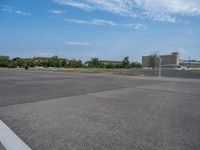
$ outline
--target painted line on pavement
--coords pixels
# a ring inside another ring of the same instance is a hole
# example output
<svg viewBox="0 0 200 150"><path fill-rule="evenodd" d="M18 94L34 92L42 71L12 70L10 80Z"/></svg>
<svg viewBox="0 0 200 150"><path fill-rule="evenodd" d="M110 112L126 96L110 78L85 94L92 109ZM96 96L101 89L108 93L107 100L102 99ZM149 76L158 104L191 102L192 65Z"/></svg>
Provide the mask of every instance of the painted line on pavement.
<svg viewBox="0 0 200 150"><path fill-rule="evenodd" d="M31 150L31 148L27 145L12 131L5 123L0 120L0 142L4 147L7 150Z"/></svg>

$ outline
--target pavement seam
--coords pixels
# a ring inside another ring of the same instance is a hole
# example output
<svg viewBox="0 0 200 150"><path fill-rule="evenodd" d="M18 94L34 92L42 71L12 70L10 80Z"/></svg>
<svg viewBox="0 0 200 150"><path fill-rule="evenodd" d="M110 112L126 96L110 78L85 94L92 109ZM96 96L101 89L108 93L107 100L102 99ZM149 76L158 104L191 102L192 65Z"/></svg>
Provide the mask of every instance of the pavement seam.
<svg viewBox="0 0 200 150"><path fill-rule="evenodd" d="M110 91L115 91L123 89L127 89L127 87L120 87L122 88L112 89L103 91L95 92L87 93L72 95L71 96L59 97L50 99L46 99L42 100L34 101L23 102L10 104L2 105L0 105L0 108L11 106L25 104L31 103L35 103L44 101L48 101L58 99L69 98L78 96L87 95L95 95L96 94L105 92ZM129 86L128 89L130 89Z"/></svg>
<svg viewBox="0 0 200 150"><path fill-rule="evenodd" d="M191 93L189 92L175 91L170 90L158 89L152 89L141 87L136 87L136 89L144 90L155 91L169 92L173 93L186 94L197 96L200 96L200 94Z"/></svg>

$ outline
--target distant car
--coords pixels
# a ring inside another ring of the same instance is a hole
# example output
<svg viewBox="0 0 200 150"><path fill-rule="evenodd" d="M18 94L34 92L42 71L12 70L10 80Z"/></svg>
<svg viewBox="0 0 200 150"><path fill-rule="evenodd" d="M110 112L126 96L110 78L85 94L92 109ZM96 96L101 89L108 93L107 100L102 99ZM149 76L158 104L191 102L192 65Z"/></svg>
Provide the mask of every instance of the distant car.
<svg viewBox="0 0 200 150"><path fill-rule="evenodd" d="M181 66L176 69L178 70L189 70L189 68L182 66Z"/></svg>
<svg viewBox="0 0 200 150"><path fill-rule="evenodd" d="M25 66L25 70L28 70L30 68L27 66Z"/></svg>

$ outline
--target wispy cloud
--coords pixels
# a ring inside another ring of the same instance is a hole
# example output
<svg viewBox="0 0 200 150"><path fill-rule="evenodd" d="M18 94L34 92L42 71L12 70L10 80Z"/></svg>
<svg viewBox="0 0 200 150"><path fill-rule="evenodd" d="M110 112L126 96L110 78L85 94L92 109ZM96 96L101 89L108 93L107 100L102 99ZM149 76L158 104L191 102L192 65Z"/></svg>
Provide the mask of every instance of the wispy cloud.
<svg viewBox="0 0 200 150"><path fill-rule="evenodd" d="M93 42L78 41L68 41L64 44L74 46L92 46L97 45L95 46L102 45L104 44L100 42L91 43Z"/></svg>
<svg viewBox="0 0 200 150"><path fill-rule="evenodd" d="M16 14L24 16L28 16L32 14L25 12L18 10L17 10L13 12L17 13Z"/></svg>
<svg viewBox="0 0 200 150"><path fill-rule="evenodd" d="M60 10L52 9L47 12L49 12L56 15L60 15L64 13L66 11Z"/></svg>
<svg viewBox="0 0 200 150"><path fill-rule="evenodd" d="M66 22L78 24L94 25L101 25L99 26L106 25L113 26L117 26L118 24L112 21L108 20L99 19L87 20L73 19L65 19Z"/></svg>
<svg viewBox="0 0 200 150"><path fill-rule="evenodd" d="M75 24L90 25L107 26L105 25L111 26L126 27L138 30L141 29L146 29L146 26L140 23L130 24L121 24L114 22L110 20L98 19L87 20L75 19L65 19L66 22Z"/></svg>
<svg viewBox="0 0 200 150"><path fill-rule="evenodd" d="M51 57L56 55L54 53L44 52L39 52L38 51L37 56L44 57Z"/></svg>
<svg viewBox="0 0 200 150"><path fill-rule="evenodd" d="M92 10L93 8L93 7L85 3L78 2L73 0L52 0L55 2L63 5L67 5L78 8L88 11Z"/></svg>
<svg viewBox="0 0 200 150"><path fill-rule="evenodd" d="M94 10L102 10L120 15L134 17L151 18L149 19L161 21L176 22L178 17L187 16L191 16L189 17L200 15L200 1L198 0L170 0L172 1L164 0L87 0L83 1L71 0L52 0L57 3L66 5L82 9L89 11Z"/></svg>
<svg viewBox="0 0 200 150"><path fill-rule="evenodd" d="M32 14L30 13L29 13L19 10L13 8L13 7L5 5L0 5L0 10L4 12L12 13L23 16L29 16Z"/></svg>
<svg viewBox="0 0 200 150"><path fill-rule="evenodd" d="M145 29L147 27L144 25L139 23L137 24L125 24L121 26L132 28L137 30L141 29Z"/></svg>
<svg viewBox="0 0 200 150"><path fill-rule="evenodd" d="M67 41L66 43L67 45L80 46L90 46L92 44L88 42L72 41Z"/></svg>

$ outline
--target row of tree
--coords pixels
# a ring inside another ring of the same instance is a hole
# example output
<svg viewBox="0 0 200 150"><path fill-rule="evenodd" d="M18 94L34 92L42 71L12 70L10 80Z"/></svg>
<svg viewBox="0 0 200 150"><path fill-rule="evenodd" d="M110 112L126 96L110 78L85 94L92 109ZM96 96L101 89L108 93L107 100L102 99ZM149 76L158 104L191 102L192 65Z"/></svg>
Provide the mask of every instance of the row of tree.
<svg viewBox="0 0 200 150"><path fill-rule="evenodd" d="M142 67L140 63L135 62L131 62L129 61L129 57L125 57L120 63L105 63L97 58L93 58L90 60L84 63L80 60L69 60L57 57L58 56L54 56L49 58L15 58L11 59L7 56L0 56L0 67L10 68L25 67L56 67L75 68L87 67L92 68L140 68Z"/></svg>
<svg viewBox="0 0 200 150"><path fill-rule="evenodd" d="M109 63L104 63L104 62L99 60L98 58L93 58L89 61L86 63L88 63L88 67L95 68L140 68L143 66L139 63L135 62L131 62L129 61L129 57L125 57L120 63L111 63L113 62Z"/></svg>

